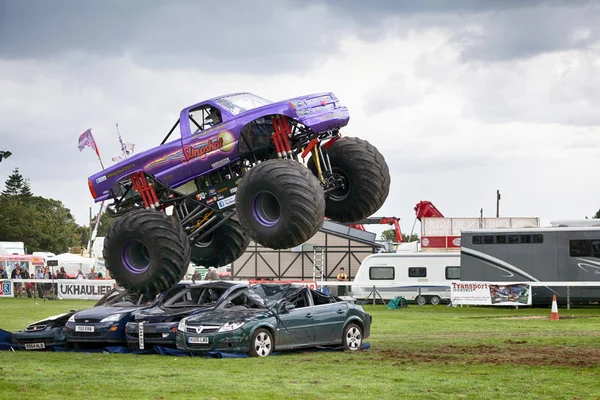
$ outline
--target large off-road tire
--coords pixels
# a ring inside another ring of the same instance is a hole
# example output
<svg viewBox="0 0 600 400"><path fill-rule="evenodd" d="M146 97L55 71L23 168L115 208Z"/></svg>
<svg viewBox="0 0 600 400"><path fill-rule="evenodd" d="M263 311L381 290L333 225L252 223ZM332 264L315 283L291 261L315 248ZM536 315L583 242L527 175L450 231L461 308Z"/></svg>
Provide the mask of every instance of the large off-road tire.
<svg viewBox="0 0 600 400"><path fill-rule="evenodd" d="M299 245L307 241L315 235L322 225L324 219L325 203L323 190L318 180L309 170L297 161L276 159L259 163L245 174L237 189L236 204L237 210L241 224L255 242L263 246L274 249L288 249Z"/></svg>
<svg viewBox="0 0 600 400"><path fill-rule="evenodd" d="M183 279L190 263L190 247L187 236L184 231L170 215L154 210L135 210L124 215L115 221L105 239L103 253L106 267L117 284L128 290L143 294L156 294L169 288Z"/></svg>
<svg viewBox="0 0 600 400"><path fill-rule="evenodd" d="M333 173L342 177L347 183L347 187L330 193L326 199L326 209L325 214L329 219L345 223L358 221L369 217L382 207L389 194L391 179L388 166L382 154L372 145L367 141L354 137L342 137L334 143L327 150ZM306 164L316 177L317 170L312 156Z"/></svg>
<svg viewBox="0 0 600 400"><path fill-rule="evenodd" d="M238 259L243 254L250 243L251 239L239 222L239 218L236 213L200 242L194 242L191 246L191 261L197 265L207 267L211 266L218 267L226 265Z"/></svg>

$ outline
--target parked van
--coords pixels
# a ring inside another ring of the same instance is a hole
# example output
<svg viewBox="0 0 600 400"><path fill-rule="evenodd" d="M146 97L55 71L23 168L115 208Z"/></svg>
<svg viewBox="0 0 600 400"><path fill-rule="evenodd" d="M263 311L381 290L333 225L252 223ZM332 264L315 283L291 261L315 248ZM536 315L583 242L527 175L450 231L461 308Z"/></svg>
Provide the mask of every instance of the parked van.
<svg viewBox="0 0 600 400"><path fill-rule="evenodd" d="M363 261L351 284L352 297L356 299L363 299L370 295L369 299L373 298L373 286L385 301L390 300L398 296L404 297L407 301L414 301L420 304L430 303L434 305L450 301L451 282L460 280L460 252L423 252L421 253L380 253L367 256ZM375 294L377 301L380 297ZM419 287L421 292L419 297Z"/></svg>

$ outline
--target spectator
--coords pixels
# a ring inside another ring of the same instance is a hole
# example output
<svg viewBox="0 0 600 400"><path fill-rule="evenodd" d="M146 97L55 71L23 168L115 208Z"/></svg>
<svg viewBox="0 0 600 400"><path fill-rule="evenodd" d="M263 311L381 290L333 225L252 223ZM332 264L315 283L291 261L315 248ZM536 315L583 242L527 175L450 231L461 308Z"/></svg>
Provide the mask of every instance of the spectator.
<svg viewBox="0 0 600 400"><path fill-rule="evenodd" d="M75 279L82 280L86 279L85 275L82 273L81 269L78 269L78 271L75 277Z"/></svg>
<svg viewBox="0 0 600 400"><path fill-rule="evenodd" d="M58 273L57 274L57 279L68 279L68 277L65 271L64 267L61 267Z"/></svg>
<svg viewBox="0 0 600 400"><path fill-rule="evenodd" d="M194 283L201 280L201 276L199 272L196 269L195 271L191 278L193 283Z"/></svg>
<svg viewBox="0 0 600 400"><path fill-rule="evenodd" d="M348 279L347 273L346 275L343 266L341 269L340 267L340 272L337 276L336 279L339 281L347 281ZM342 296L346 294L346 286L339 286L338 289L338 296Z"/></svg>
<svg viewBox="0 0 600 400"><path fill-rule="evenodd" d="M96 278L100 280L104 279L102 273L100 272L96 275L99 276Z"/></svg>
<svg viewBox="0 0 600 400"><path fill-rule="evenodd" d="M21 273L21 268L19 264L16 264L15 268L14 269L11 274L11 279L16 280L21 280L23 279ZM21 293L23 289L22 287L22 283L18 283L16 281L13 285L14 289L14 296L17 297L21 297Z"/></svg>
<svg viewBox="0 0 600 400"><path fill-rule="evenodd" d="M205 276L205 280L220 280L220 278L215 267L209 267L208 270L207 274Z"/></svg>
<svg viewBox="0 0 600 400"><path fill-rule="evenodd" d="M44 279L44 275L41 268L37 268L36 270L35 279Z"/></svg>
<svg viewBox="0 0 600 400"><path fill-rule="evenodd" d="M92 267L89 274L88 275L88 279L93 280L97 278L98 276L95 271L95 269L96 268Z"/></svg>
<svg viewBox="0 0 600 400"><path fill-rule="evenodd" d="M0 265L0 279L8 279L8 275L5 269L4 265Z"/></svg>

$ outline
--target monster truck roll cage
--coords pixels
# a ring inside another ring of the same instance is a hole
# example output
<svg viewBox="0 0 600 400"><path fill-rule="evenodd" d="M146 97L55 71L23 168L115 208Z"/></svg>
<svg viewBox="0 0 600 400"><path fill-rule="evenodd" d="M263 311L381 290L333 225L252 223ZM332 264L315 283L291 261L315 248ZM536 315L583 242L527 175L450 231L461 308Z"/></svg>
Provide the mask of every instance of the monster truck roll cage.
<svg viewBox="0 0 600 400"><path fill-rule="evenodd" d="M240 133L240 140L244 141L250 152L235 162L220 168L207 175L194 178L199 190L189 194L184 194L156 179L153 175L143 171L134 172L122 178L111 188L110 196L115 201L107 207L107 212L115 218L135 209L155 209L162 211L173 205L173 215L187 234L190 243L202 241L236 213L236 209L220 210L216 203L209 205L198 197L200 192L215 184L225 184L229 188L236 187L238 181L246 171L262 161L275 158L296 160L299 155L303 163L306 156L311 152L315 164L317 176L323 187L325 197L332 191L345 188L346 184L345 178L333 172L326 150L341 137L338 129L316 132L292 119L281 115L272 115L270 119L273 126L273 132L270 136L273 144L264 149L253 149L244 133ZM258 124L255 119L250 124L262 133L269 135L263 124ZM160 144L164 145L180 122L179 118ZM331 139L322 146L320 141Z"/></svg>

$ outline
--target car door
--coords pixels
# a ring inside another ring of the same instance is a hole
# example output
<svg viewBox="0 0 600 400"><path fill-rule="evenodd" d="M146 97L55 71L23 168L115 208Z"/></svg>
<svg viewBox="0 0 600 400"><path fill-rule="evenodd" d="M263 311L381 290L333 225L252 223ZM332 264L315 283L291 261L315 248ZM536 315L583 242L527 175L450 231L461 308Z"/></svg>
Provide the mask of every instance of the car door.
<svg viewBox="0 0 600 400"><path fill-rule="evenodd" d="M183 155L191 170L195 175L200 175L212 169L217 168L216 165L226 164L232 161L233 153L230 152L234 146L234 139L231 133L227 129L229 126L228 121L230 117L227 112L222 110L211 103L206 103L189 110L185 122L182 122L182 137Z"/></svg>
<svg viewBox="0 0 600 400"><path fill-rule="evenodd" d="M313 344L315 339L315 331L314 308L310 300L307 288L303 288L300 292L287 300L295 306L293 310L279 312L278 331L278 345L284 347L299 347Z"/></svg>
<svg viewBox="0 0 600 400"><path fill-rule="evenodd" d="M312 298L314 306L315 334L315 342L320 344L338 342L341 340L343 327L347 314L348 304L344 302L332 302L331 296L310 289L310 295Z"/></svg>

